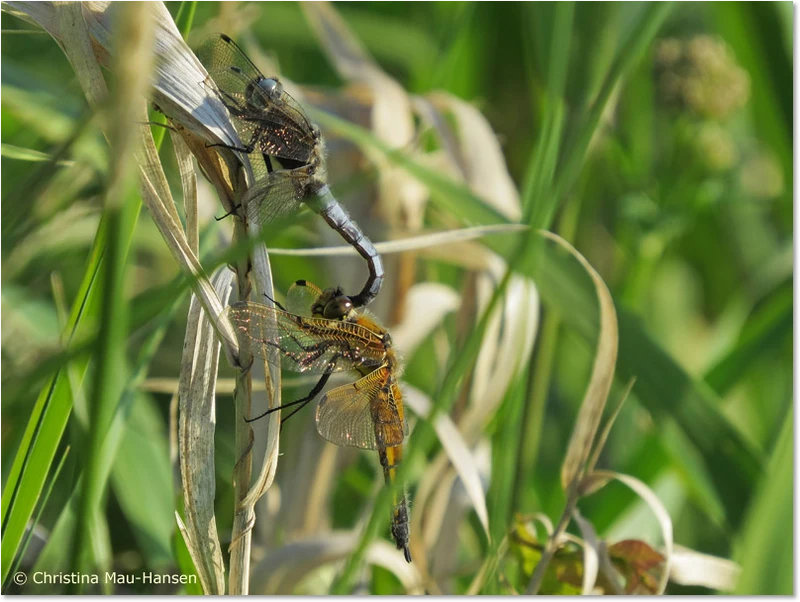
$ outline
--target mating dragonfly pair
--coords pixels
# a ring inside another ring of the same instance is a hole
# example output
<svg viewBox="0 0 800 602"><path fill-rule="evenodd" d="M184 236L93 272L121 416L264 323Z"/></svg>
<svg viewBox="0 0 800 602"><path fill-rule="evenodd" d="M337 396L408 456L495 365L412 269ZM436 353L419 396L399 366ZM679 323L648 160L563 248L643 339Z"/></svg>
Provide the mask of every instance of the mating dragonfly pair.
<svg viewBox="0 0 800 602"><path fill-rule="evenodd" d="M384 277L382 263L374 246L336 200L325 182L324 145L319 129L313 125L276 78L266 78L229 37L223 34L207 42L199 54L245 146L233 149L250 155L256 179L243 200L247 219L263 225L306 206L321 215L367 261L370 275L360 293L348 297L338 289L322 290L302 280L295 283L287 293L286 306L273 307L244 301L232 304L226 312L242 338L248 342L253 353L269 361L272 349L278 349L283 369L320 374L320 379L307 396L280 407L298 406L292 414L313 400L323 389L333 373L350 371L361 376L357 381L328 391L317 405L316 424L320 436L337 445L377 450L387 484L393 485L402 456L402 444L408 432L399 380L401 367L388 333L368 311L359 309L376 297ZM391 531L396 544L410 563L408 506L404 490L394 496Z"/></svg>

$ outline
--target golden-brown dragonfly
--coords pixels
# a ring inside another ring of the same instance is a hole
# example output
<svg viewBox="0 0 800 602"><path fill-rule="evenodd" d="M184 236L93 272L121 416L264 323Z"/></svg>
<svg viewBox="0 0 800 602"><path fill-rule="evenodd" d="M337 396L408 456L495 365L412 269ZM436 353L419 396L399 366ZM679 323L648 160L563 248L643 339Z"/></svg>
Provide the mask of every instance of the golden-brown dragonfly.
<svg viewBox="0 0 800 602"><path fill-rule="evenodd" d="M251 302L238 302L225 309L243 341L248 341L252 353L270 362L270 348L278 349L282 367L293 371L322 374L321 378L308 395L301 399L282 405L281 409L297 405L292 415L319 394L333 373L353 371L360 375L359 380L330 390L321 398L316 411L316 427L322 437L337 445L378 451L386 483L391 485L395 482L397 469L402 459L402 443L408 432L399 380L401 366L388 333L371 314L364 310L356 310L351 300L338 289L323 290L303 280L298 280L287 293L285 308L279 304L274 308ZM391 530L398 549L402 550L407 561L411 562L409 547L408 507L406 495L404 491L394 495Z"/></svg>

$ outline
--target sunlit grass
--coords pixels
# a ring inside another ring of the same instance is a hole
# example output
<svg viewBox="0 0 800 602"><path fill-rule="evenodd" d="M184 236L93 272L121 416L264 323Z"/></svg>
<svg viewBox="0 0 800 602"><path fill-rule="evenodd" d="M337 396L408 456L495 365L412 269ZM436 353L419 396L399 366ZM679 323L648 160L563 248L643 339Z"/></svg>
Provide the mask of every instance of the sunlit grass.
<svg viewBox="0 0 800 602"><path fill-rule="evenodd" d="M318 6L244 4L218 14L218 5L168 4L183 34L193 40L221 30L237 38L257 60L275 58L285 79L313 87L311 114L328 138L330 179L361 183L339 199L377 243L386 240L387 284L373 308L401 338L415 321L406 308L420 282L442 285L428 291L437 318L406 355L404 380L430 401L432 416L415 416L401 473L411 498L413 565L407 565L387 541L389 498L372 455L323 446L307 409L283 428L275 482L258 505L252 540L236 552L237 572L251 561L251 593L350 593L359 578L370 593L466 593L581 592L581 581L534 576L547 533L529 527L536 511L556 523L572 502L559 477L591 371L601 322L593 282L575 258L539 242L536 228L546 228L572 243L605 280L619 320L619 351L610 405L636 380L601 452L598 467L633 477L654 491L667 509L677 545L742 563L741 593L791 592L790 432L792 396L792 196L790 15L775 5L606 5L374 4ZM180 482L171 395L141 387L146 374L178 391L189 295L203 276L175 278L180 268L123 180L134 159L100 136L108 122L93 116L72 69L50 36L3 35L3 402L2 591L64 593L66 586L17 587L10 579L15 570L195 571L173 516L187 516ZM308 278L324 286L361 281L364 269L359 260L323 250L338 243L309 215L262 235L268 246L299 250L314 246L314 254L270 257L276 283ZM229 394L217 389L211 509L225 562L243 527L235 522L233 475L242 449L260 459L266 427L257 423L252 453ZM657 551L666 552L652 508L627 489L611 485L579 500L582 521L570 522L569 532L580 538L630 532ZM234 238L213 188L199 176L200 259L206 274L227 263L240 266L258 242ZM482 139L439 90L475 103L491 126L492 146ZM729 110L714 112L714 95L730 73L746 78ZM585 551L568 546L552 551L551 567L591 566ZM170 143L160 155L174 195L180 199L181 181ZM462 447L447 445L431 420L439 413L449 420ZM676 576L666 593L709 592ZM302 381L287 380L283 399L297 398L307 390ZM3 32L33 27L4 12ZM490 225L495 233L467 241L467 229ZM732 591L731 564L725 564L718 588ZM479 504L458 479L484 487ZM94 90L91 75L78 67L84 90ZM451 462L452 448L466 455L461 467ZM158 591L200 593L197 585ZM237 376L223 358L221 378ZM113 111L112 132L127 120ZM103 74L113 87L117 68ZM167 130L153 127L157 142Z"/></svg>

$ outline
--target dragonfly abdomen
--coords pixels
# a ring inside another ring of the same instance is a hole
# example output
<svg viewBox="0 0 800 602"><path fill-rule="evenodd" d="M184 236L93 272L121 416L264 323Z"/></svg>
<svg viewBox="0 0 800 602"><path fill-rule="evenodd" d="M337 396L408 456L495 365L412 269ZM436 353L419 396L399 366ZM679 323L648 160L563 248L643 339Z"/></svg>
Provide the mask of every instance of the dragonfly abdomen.
<svg viewBox="0 0 800 602"><path fill-rule="evenodd" d="M361 292L351 298L354 307L360 307L366 305L376 297L381 287L384 276L382 261L374 245L347 213L335 198L328 187L324 185L310 198L306 199L306 204L316 212L352 246L367 262L370 275Z"/></svg>
<svg viewBox="0 0 800 602"><path fill-rule="evenodd" d="M393 502L391 528L392 535L398 549L403 551L406 560L410 563L411 559L409 544L410 535L408 505L405 490L393 494ZM382 465L386 484L390 487L396 480L396 472L402 459L402 446L396 446L379 449L380 460Z"/></svg>

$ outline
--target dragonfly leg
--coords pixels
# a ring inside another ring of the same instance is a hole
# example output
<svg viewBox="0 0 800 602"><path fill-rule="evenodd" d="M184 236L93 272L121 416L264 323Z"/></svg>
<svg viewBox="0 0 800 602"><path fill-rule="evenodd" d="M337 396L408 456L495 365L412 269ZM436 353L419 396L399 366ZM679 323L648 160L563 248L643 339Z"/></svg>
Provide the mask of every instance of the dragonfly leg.
<svg viewBox="0 0 800 602"><path fill-rule="evenodd" d="M245 419L246 423L250 423L260 419L276 411L290 407L300 405L300 407L293 411L284 421L293 415L298 411L304 407L318 395L324 387L332 374L331 372L325 372L321 377L317 383L309 393L309 394L302 398L288 403L283 404L275 408L269 409L255 418Z"/></svg>
<svg viewBox="0 0 800 602"><path fill-rule="evenodd" d="M206 144L206 148L211 148L220 147L235 151L241 152L247 154L253 153L254 148L255 147L251 146L238 147L234 145L230 145L223 143L214 143L212 144Z"/></svg>
<svg viewBox="0 0 800 602"><path fill-rule="evenodd" d="M263 293L264 297L265 297L269 300L277 307L281 310L285 312L287 311L284 306L275 300L265 293Z"/></svg>
<svg viewBox="0 0 800 602"><path fill-rule="evenodd" d="M136 121L137 124L141 125L145 125L162 127L169 130L177 131L175 127L165 123L161 123L153 121Z"/></svg>
<svg viewBox="0 0 800 602"><path fill-rule="evenodd" d="M214 216L216 221L221 221L230 216L231 215L236 215L238 211L241 207L241 204L238 204L231 210L226 213L223 216L219 217Z"/></svg>
<svg viewBox="0 0 800 602"><path fill-rule="evenodd" d="M262 153L262 157L266 167L268 174L270 174L274 171L271 160L269 155Z"/></svg>

